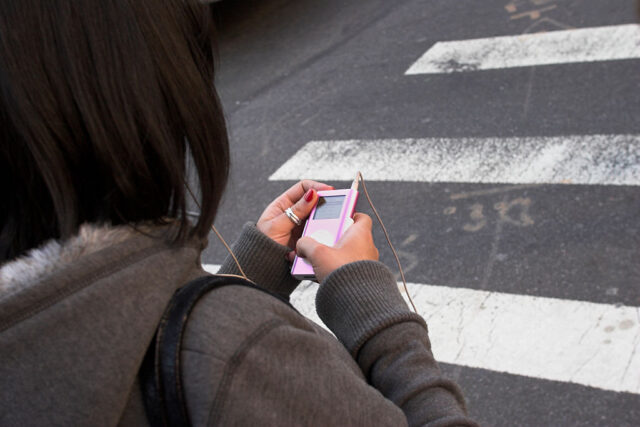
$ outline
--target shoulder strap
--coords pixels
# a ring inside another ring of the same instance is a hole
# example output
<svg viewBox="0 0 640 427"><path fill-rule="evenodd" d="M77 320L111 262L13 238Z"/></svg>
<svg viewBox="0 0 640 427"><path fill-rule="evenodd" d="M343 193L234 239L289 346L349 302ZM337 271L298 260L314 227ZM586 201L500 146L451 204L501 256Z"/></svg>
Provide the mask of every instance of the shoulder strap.
<svg viewBox="0 0 640 427"><path fill-rule="evenodd" d="M147 350L139 374L146 414L151 426L189 426L190 424L183 392L180 357L182 338L188 318L194 306L201 297L213 289L229 285L240 285L250 287L267 293L277 298L291 306L290 302L281 297L255 285L247 280L234 277L207 275L194 280L176 291L168 305L157 329L155 336Z"/></svg>

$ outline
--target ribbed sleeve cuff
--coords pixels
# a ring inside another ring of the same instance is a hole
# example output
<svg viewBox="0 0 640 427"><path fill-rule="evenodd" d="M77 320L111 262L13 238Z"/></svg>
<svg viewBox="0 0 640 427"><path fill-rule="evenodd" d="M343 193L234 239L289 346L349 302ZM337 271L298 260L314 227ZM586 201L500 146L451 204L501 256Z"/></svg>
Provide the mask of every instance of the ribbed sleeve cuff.
<svg viewBox="0 0 640 427"><path fill-rule="evenodd" d="M287 299L300 282L291 276L289 263L284 256L290 251L288 247L278 244L257 229L254 223L249 222L244 225L239 239L232 245L232 249L242 268L248 277L258 285L272 292L279 294ZM228 254L221 266L219 272L227 274L240 274L238 269L232 257Z"/></svg>
<svg viewBox="0 0 640 427"><path fill-rule="evenodd" d="M355 359L363 344L379 332L395 324L409 321L418 322L426 328L426 324L422 317L410 311L399 291L393 275L385 265L379 262L371 261L361 261L344 265L330 274L321 285L316 296L316 309L321 320L330 328Z"/></svg>

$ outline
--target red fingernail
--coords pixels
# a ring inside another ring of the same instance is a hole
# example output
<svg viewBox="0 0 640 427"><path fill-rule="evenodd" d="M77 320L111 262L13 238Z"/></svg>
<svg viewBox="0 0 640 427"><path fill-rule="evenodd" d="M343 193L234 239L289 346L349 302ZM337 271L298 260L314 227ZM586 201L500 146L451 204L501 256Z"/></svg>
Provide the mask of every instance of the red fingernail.
<svg viewBox="0 0 640 427"><path fill-rule="evenodd" d="M304 197L306 202L310 202L313 198L314 194L314 189L309 189L311 190L308 190Z"/></svg>

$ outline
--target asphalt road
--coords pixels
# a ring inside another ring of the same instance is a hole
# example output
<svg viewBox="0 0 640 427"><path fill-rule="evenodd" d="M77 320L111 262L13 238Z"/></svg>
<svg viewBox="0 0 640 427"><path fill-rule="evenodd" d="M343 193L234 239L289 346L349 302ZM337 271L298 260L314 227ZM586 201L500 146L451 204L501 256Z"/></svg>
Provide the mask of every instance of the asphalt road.
<svg viewBox="0 0 640 427"><path fill-rule="evenodd" d="M576 135L640 135L640 63L638 59L509 68L464 73L404 75L408 68L436 42L636 23L636 3L628 0L576 0L534 1L484 0L338 1L226 0L213 6L219 25L220 59L217 83L227 115L232 147L232 176L216 224L229 241L235 239L245 221L256 221L263 207L295 181L269 181L271 175L309 141L324 140L411 138L495 138ZM640 186L548 184L520 185L486 183L402 182L370 181L367 186L393 239L399 245L408 281L522 295L635 307L640 306ZM640 421L640 395L453 364L443 364L444 371L459 382L468 400L471 415L484 425L638 425ZM219 264L226 254L212 235L202 263ZM374 234L383 261L392 266L393 258L379 229ZM508 215L521 221L505 222L498 206L514 206ZM357 208L370 213L363 197ZM347 186L348 182L329 182L337 188ZM639 383L640 372L631 373Z"/></svg>

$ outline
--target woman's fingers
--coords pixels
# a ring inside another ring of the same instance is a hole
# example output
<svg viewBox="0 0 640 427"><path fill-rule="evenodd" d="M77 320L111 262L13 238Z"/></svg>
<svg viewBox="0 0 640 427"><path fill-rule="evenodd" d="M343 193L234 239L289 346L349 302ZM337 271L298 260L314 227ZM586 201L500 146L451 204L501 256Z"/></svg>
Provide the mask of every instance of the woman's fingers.
<svg viewBox="0 0 640 427"><path fill-rule="evenodd" d="M296 251L298 255L304 258L312 264L317 279L320 283L333 271L342 266L349 263L368 260L377 261L379 258L379 253L374 243L371 229L372 225L371 218L365 214L357 213L354 217L354 223L345 233L341 238L337 245L330 247L322 244L309 237L303 237L298 240L296 246Z"/></svg>
<svg viewBox="0 0 640 427"><path fill-rule="evenodd" d="M296 251L298 255L309 260L312 264L316 260L316 256L318 255L318 249L326 246L318 242L314 239L310 237L302 237L297 241L296 246Z"/></svg>
<svg viewBox="0 0 640 427"><path fill-rule="evenodd" d="M302 223L309 215L318 198L317 191L330 190L335 188L325 184L310 180L304 180L295 184L266 207L257 222L257 228L263 233L273 240L280 244L292 247L300 236L302 232L302 227L299 227L284 213L289 207Z"/></svg>
<svg viewBox="0 0 640 427"><path fill-rule="evenodd" d="M315 189L311 188L295 203L290 207L295 216L297 216L301 223L307 218L315 205L318 197ZM286 224L288 229L292 230L297 226L291 219L287 217L286 213L283 213L279 219Z"/></svg>
<svg viewBox="0 0 640 427"><path fill-rule="evenodd" d="M356 223L361 224L367 228L369 230L373 229L372 228L372 220L370 216L366 214L362 213L355 213L353 217L354 222L354 226Z"/></svg>
<svg viewBox="0 0 640 427"><path fill-rule="evenodd" d="M302 180L297 183L288 189L283 195L287 197L291 202L296 201L302 198L310 189L314 189L316 191L331 190L335 188L326 184L311 180Z"/></svg>

